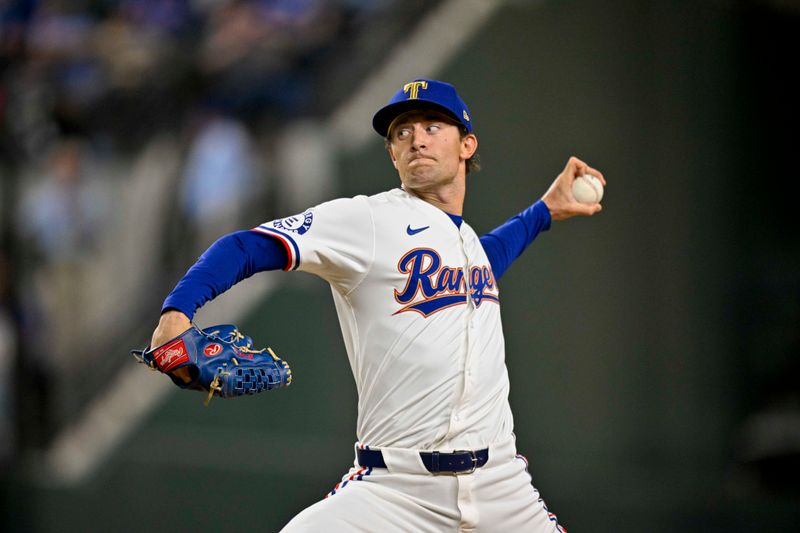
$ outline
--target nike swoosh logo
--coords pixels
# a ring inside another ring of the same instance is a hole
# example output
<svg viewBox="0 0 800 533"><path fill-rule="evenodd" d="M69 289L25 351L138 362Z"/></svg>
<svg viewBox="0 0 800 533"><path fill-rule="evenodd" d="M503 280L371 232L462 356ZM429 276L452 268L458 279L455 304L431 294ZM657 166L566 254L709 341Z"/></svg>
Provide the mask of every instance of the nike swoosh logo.
<svg viewBox="0 0 800 533"><path fill-rule="evenodd" d="M429 228L431 226L426 226L418 228L413 228L412 229L410 225L408 225L406 230L408 235L414 235L419 233Z"/></svg>

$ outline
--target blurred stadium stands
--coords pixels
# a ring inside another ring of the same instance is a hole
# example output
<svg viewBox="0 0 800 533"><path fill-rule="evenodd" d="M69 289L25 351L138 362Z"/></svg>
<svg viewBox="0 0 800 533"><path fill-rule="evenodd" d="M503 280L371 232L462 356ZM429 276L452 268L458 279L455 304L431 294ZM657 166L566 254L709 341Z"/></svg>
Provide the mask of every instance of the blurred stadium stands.
<svg viewBox="0 0 800 533"><path fill-rule="evenodd" d="M14 278L13 306L20 336L27 338L18 386L37 399L20 404L18 437L22 446L44 446L58 429L69 422L122 361L106 356L140 319L151 323L153 309L178 272L221 234L272 218L281 199L271 153L289 119L322 119L337 98L328 81L339 74L332 65L354 76L370 67L369 53L344 62L353 43L369 37L377 46L405 28L436 2L414 3L304 0L212 1L173 0L45 1L6 1L0 8L0 31L2 147L4 257ZM374 24L384 27L380 35L375 35Z"/></svg>

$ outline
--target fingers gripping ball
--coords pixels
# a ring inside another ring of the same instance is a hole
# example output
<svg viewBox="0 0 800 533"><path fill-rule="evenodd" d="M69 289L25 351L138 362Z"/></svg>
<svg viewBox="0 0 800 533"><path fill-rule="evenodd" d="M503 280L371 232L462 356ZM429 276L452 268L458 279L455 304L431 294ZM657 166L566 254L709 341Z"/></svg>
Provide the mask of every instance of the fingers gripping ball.
<svg viewBox="0 0 800 533"><path fill-rule="evenodd" d="M131 351L135 358L152 369L167 374L179 388L207 392L206 406L214 395L225 398L254 394L276 388L290 386L292 378L291 370L287 362L279 358L270 348L254 350L252 338L241 334L234 325L219 325L201 330L194 326L179 336L158 347Z"/></svg>
<svg viewBox="0 0 800 533"><path fill-rule="evenodd" d="M575 198L579 203L586 204L593 204L598 203L602 200L604 190L603 185L599 178L589 174L575 178L572 187L572 191Z"/></svg>

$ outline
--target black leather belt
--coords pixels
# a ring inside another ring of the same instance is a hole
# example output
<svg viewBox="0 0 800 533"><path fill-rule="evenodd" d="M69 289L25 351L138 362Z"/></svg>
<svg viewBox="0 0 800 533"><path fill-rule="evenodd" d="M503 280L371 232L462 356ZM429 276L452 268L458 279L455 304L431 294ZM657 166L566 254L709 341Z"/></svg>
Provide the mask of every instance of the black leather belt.
<svg viewBox="0 0 800 533"><path fill-rule="evenodd" d="M426 469L432 473L468 474L485 465L488 460L488 449L474 451L468 450L456 450L451 453L434 452L420 452L419 454ZM387 468L380 450L359 449L357 450L358 462L362 467Z"/></svg>

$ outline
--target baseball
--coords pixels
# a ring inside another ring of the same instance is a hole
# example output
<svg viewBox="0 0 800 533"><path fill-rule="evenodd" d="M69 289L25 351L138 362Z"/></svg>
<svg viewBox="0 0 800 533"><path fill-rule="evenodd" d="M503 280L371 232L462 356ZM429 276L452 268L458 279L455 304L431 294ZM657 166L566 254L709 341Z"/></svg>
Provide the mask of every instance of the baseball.
<svg viewBox="0 0 800 533"><path fill-rule="evenodd" d="M598 178L592 175L587 174L578 177L573 181L572 191L575 198L578 202L585 204L591 204L598 203L602 200L604 191L602 183Z"/></svg>

